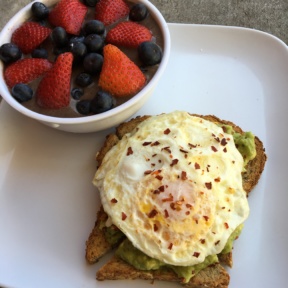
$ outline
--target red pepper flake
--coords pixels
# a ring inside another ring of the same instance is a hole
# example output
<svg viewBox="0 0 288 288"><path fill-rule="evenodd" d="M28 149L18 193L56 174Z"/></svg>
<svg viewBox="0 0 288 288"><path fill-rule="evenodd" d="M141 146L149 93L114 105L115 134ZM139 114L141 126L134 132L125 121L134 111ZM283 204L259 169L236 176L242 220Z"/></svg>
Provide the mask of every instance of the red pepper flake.
<svg viewBox="0 0 288 288"><path fill-rule="evenodd" d="M153 227L154 232L158 231L159 228L158 228L157 224L154 224Z"/></svg>
<svg viewBox="0 0 288 288"><path fill-rule="evenodd" d="M165 218L168 218L169 216L169 214L167 210L165 208L164 212Z"/></svg>
<svg viewBox="0 0 288 288"><path fill-rule="evenodd" d="M187 180L187 175L186 171L182 171L181 174L181 180Z"/></svg>
<svg viewBox="0 0 288 288"><path fill-rule="evenodd" d="M161 181L163 178L163 176L159 175L158 174L155 178Z"/></svg>
<svg viewBox="0 0 288 288"><path fill-rule="evenodd" d="M160 194L160 191L157 189L156 188L153 192L153 194Z"/></svg>
<svg viewBox="0 0 288 288"><path fill-rule="evenodd" d="M192 209L192 205L188 203L187 202L186 207L190 209L191 207Z"/></svg>
<svg viewBox="0 0 288 288"><path fill-rule="evenodd" d="M169 197L165 198L162 199L162 202L172 202L174 199L172 194L170 192Z"/></svg>
<svg viewBox="0 0 288 288"><path fill-rule="evenodd" d="M186 211L185 213L186 215L190 215L190 211Z"/></svg>
<svg viewBox="0 0 288 288"><path fill-rule="evenodd" d="M152 155L153 158L158 155L156 153Z"/></svg>
<svg viewBox="0 0 288 288"><path fill-rule="evenodd" d="M202 217L206 220L204 221L208 221L209 219L209 217L205 215Z"/></svg>
<svg viewBox="0 0 288 288"><path fill-rule="evenodd" d="M146 146L147 146L151 144L153 142L145 142L141 145Z"/></svg>
<svg viewBox="0 0 288 288"><path fill-rule="evenodd" d="M151 146L156 146L160 145L160 142L158 141L154 141L156 142L151 143Z"/></svg>
<svg viewBox="0 0 288 288"><path fill-rule="evenodd" d="M172 250L173 246L173 243L170 243L168 247L169 250Z"/></svg>
<svg viewBox="0 0 288 288"><path fill-rule="evenodd" d="M152 173L154 171L150 170L146 170L145 172L144 170L144 175L148 175Z"/></svg>
<svg viewBox="0 0 288 288"><path fill-rule="evenodd" d="M159 175L157 174L161 173L161 170L156 170L151 174L154 175Z"/></svg>
<svg viewBox="0 0 288 288"><path fill-rule="evenodd" d="M155 163L151 163L151 167L155 167L156 164Z"/></svg>
<svg viewBox="0 0 288 288"><path fill-rule="evenodd" d="M225 153L227 152L227 148L225 147L223 150L224 154Z"/></svg>
<svg viewBox="0 0 288 288"><path fill-rule="evenodd" d="M206 240L204 239L200 239L200 243L203 244L205 244Z"/></svg>
<svg viewBox="0 0 288 288"><path fill-rule="evenodd" d="M133 152L133 151L131 147L128 147L127 152L126 156L127 155L128 156L134 153Z"/></svg>
<svg viewBox="0 0 288 288"><path fill-rule="evenodd" d="M211 148L213 152L217 152L218 151L216 147L215 146L211 146Z"/></svg>
<svg viewBox="0 0 288 288"><path fill-rule="evenodd" d="M187 154L188 152L189 151L183 150L185 149L180 149L180 152ZM186 155L185 154L185 156L186 156Z"/></svg>
<svg viewBox="0 0 288 288"><path fill-rule="evenodd" d="M171 167L177 164L179 160L177 159L173 159L171 164L170 165Z"/></svg>
<svg viewBox="0 0 288 288"><path fill-rule="evenodd" d="M229 227L228 223L226 222L225 221L224 225L227 230Z"/></svg>
<svg viewBox="0 0 288 288"><path fill-rule="evenodd" d="M206 182L205 185L207 189L211 190L212 188L212 183L210 182Z"/></svg>
<svg viewBox="0 0 288 288"><path fill-rule="evenodd" d="M193 253L193 257L199 258L198 257L200 256L200 252L195 252Z"/></svg>
<svg viewBox="0 0 288 288"><path fill-rule="evenodd" d="M196 162L195 161L194 168L196 169L200 169L200 165Z"/></svg>
<svg viewBox="0 0 288 288"><path fill-rule="evenodd" d="M190 149L198 147L196 146L198 145L194 145L190 143L188 143L188 145Z"/></svg>
<svg viewBox="0 0 288 288"><path fill-rule="evenodd" d="M111 198L111 203L113 203L114 204L118 202L117 199L113 198L112 200Z"/></svg>
<svg viewBox="0 0 288 288"><path fill-rule="evenodd" d="M214 242L215 246L219 244L220 242L220 240L216 241L215 244Z"/></svg>
<svg viewBox="0 0 288 288"><path fill-rule="evenodd" d="M220 179L222 178L218 177L213 180L216 182L220 182L222 180Z"/></svg>
<svg viewBox="0 0 288 288"><path fill-rule="evenodd" d="M164 192L165 190L165 186L163 185L158 188L160 192Z"/></svg>
<svg viewBox="0 0 288 288"><path fill-rule="evenodd" d="M171 131L168 127L164 132L165 135L168 135Z"/></svg>
<svg viewBox="0 0 288 288"><path fill-rule="evenodd" d="M171 150L169 146L162 148L161 151L165 150L167 152L170 154L171 154Z"/></svg>
<svg viewBox="0 0 288 288"><path fill-rule="evenodd" d="M123 211L122 213L122 220L124 221L127 217L127 216Z"/></svg>
<svg viewBox="0 0 288 288"><path fill-rule="evenodd" d="M148 215L149 218L153 218L158 214L157 210L154 209L150 211Z"/></svg>
<svg viewBox="0 0 288 288"><path fill-rule="evenodd" d="M223 126L222 127L223 130L226 134L227 132L227 127Z"/></svg>
<svg viewBox="0 0 288 288"><path fill-rule="evenodd" d="M222 138L221 143L222 146L226 146L227 144L226 138Z"/></svg>

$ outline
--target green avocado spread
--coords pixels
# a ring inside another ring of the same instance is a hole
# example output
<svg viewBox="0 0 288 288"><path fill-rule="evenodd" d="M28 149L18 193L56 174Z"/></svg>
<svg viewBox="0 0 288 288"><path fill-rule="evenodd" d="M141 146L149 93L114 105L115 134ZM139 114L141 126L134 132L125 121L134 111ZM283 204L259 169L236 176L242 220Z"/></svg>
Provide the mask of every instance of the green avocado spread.
<svg viewBox="0 0 288 288"><path fill-rule="evenodd" d="M179 278L183 278L185 283L189 282L189 280L201 270L210 265L218 261L217 255L213 255L207 256L203 263L191 266L175 266L167 264L159 260L150 257L145 254L133 246L131 242L126 238L119 246L116 251L116 255L139 270L156 270L164 268L170 268L176 273Z"/></svg>
<svg viewBox="0 0 288 288"><path fill-rule="evenodd" d="M228 125L219 124L223 129L225 132L232 135L235 143L236 147L242 156L244 160L244 169L245 171L245 167L249 161L255 158L256 154L255 140L255 136L250 132L245 132L242 134L235 132L232 126Z"/></svg>
<svg viewBox="0 0 288 288"><path fill-rule="evenodd" d="M185 283L189 282L190 279L203 269L212 264L218 262L218 258L217 255L210 255L205 258L204 262L191 266L177 266L169 265L159 260L150 257L133 246L131 242L126 238L118 247L116 251L116 255L126 262L133 266L139 270L155 270L169 268L175 272L179 278L183 278ZM116 226L112 225L109 227L105 227L105 237L108 242L113 246L120 242L125 236ZM221 252L221 254L229 253L232 249L234 240L238 238L243 228L243 224L240 224L234 231L230 236L224 248Z"/></svg>

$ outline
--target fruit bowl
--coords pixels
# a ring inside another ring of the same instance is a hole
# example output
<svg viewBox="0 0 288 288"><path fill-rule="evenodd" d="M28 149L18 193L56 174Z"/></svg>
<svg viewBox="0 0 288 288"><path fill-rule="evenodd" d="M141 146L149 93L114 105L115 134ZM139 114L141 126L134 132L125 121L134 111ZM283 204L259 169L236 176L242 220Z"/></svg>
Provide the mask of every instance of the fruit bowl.
<svg viewBox="0 0 288 288"><path fill-rule="evenodd" d="M142 107L152 94L168 63L170 52L170 36L168 26L162 15L156 7L147 0L131 0L128 2L136 3L140 2L146 5L150 14L155 20L160 29L163 38L162 59L158 67L156 72L150 81L135 95L125 102L108 111L93 115L76 117L66 117L45 115L31 110L24 106L11 95L11 91L4 80L4 71L5 67L4 63L0 60L0 94L9 105L22 114L53 128L64 131L78 133L83 133L100 131L115 126L131 117ZM0 47L4 44L10 42L13 32L21 25L31 17L31 7L33 3L30 3L22 9L15 15L10 20L3 29L0 34ZM41 2L44 3L48 8L53 6L60 0L42 0Z"/></svg>

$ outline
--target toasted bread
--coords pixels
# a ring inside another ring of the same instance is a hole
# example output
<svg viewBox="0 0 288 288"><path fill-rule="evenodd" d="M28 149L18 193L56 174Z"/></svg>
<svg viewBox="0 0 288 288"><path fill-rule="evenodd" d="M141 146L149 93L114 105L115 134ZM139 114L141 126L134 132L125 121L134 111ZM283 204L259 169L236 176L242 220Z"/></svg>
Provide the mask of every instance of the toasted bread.
<svg viewBox="0 0 288 288"><path fill-rule="evenodd" d="M97 280L103 280L108 279L112 280L121 279L138 279L159 280L174 281L182 283L182 279L178 278L174 272L167 269L161 269L154 271L141 271L137 269L115 256L97 272ZM99 258L113 248L105 239L102 229L100 227L100 221L108 218L102 207L101 207L98 213L95 225L86 243L86 259L91 264L97 262ZM229 281L229 275L219 262L202 270L187 283L184 285L194 288L202 287L221 288L228 287ZM257 155L254 159L247 164L246 171L242 173L242 181L244 189L248 195L258 182L265 165L267 158L263 144L259 138L255 136L255 143ZM107 136L103 146L98 153L96 157L99 166L100 166L107 152L126 134L130 132L138 126L137 125L151 116L147 116L138 117L119 125L116 129L115 134L111 134ZM219 119L218 117L211 115L201 115L191 114L218 124L229 125L233 127L234 131L243 134L244 132L240 127L229 121ZM225 254L219 254L218 258L221 264L231 267L233 266L232 252Z"/></svg>

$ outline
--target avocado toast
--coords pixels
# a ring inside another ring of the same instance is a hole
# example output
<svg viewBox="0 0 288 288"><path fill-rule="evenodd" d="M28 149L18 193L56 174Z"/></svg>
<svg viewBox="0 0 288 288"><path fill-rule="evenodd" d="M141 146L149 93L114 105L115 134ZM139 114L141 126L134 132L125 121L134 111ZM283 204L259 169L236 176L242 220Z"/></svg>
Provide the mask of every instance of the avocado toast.
<svg viewBox="0 0 288 288"><path fill-rule="evenodd" d="M222 252L217 254L217 258L202 267L196 271L192 271L194 276L187 281L178 273L166 266L162 266L157 269L148 270L136 268L122 259L118 246L125 245L126 237L114 224L107 226L108 216L102 206L98 212L96 223L86 243L86 258L88 263L92 264L98 261L102 256L115 247L118 247L116 255L97 272L97 280L114 279L137 279L135 278L154 280L175 281L186 285L190 287L228 287L229 283L229 275L222 265L232 267L232 252L231 248L234 240L239 236L240 231L234 233L229 242L230 248L225 247ZM253 159L249 160L245 154L245 148L242 152L247 163L242 173L242 180L243 188L248 195L257 183L264 168L267 157L262 143L258 138L245 133L242 129L231 122L222 120L214 116L192 115L214 123L222 128L224 132L232 133L246 137L251 136L254 143L254 154ZM120 125L116 130L116 133L108 135L102 148L97 155L98 168L100 166L107 152L119 142L126 134L131 132L141 123L151 116L138 117Z"/></svg>

